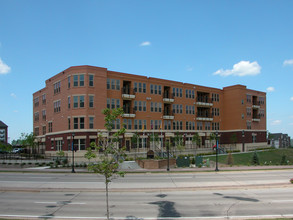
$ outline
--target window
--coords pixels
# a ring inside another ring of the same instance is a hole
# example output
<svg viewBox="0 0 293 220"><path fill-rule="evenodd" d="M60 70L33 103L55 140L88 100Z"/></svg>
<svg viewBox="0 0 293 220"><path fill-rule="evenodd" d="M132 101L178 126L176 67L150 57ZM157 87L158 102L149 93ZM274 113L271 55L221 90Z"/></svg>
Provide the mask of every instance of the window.
<svg viewBox="0 0 293 220"><path fill-rule="evenodd" d="M134 82L134 91L135 93L138 92L137 86L137 82Z"/></svg>
<svg viewBox="0 0 293 220"><path fill-rule="evenodd" d="M137 121L139 120L135 119L134 122L134 129L137 130L138 128L138 122Z"/></svg>
<svg viewBox="0 0 293 220"><path fill-rule="evenodd" d="M34 135L38 136L39 134L39 127L35 127L34 130Z"/></svg>
<svg viewBox="0 0 293 220"><path fill-rule="evenodd" d="M248 94L246 95L247 101L247 103L251 103L252 97L252 96Z"/></svg>
<svg viewBox="0 0 293 220"><path fill-rule="evenodd" d="M203 127L202 122L197 122L197 130L202 130Z"/></svg>
<svg viewBox="0 0 293 220"><path fill-rule="evenodd" d="M111 109L115 109L115 99L111 99Z"/></svg>
<svg viewBox="0 0 293 220"><path fill-rule="evenodd" d="M107 107L109 110L111 106L110 105L110 98L107 98Z"/></svg>
<svg viewBox="0 0 293 220"><path fill-rule="evenodd" d="M89 98L89 107L92 108L94 107L94 96L90 95Z"/></svg>
<svg viewBox="0 0 293 220"><path fill-rule="evenodd" d="M111 79L107 78L107 89L118 90L120 90L120 80Z"/></svg>
<svg viewBox="0 0 293 220"><path fill-rule="evenodd" d="M219 102L219 94L212 93L212 101L215 102Z"/></svg>
<svg viewBox="0 0 293 220"><path fill-rule="evenodd" d="M252 113L251 108L246 108L247 114L247 116L251 116Z"/></svg>
<svg viewBox="0 0 293 220"><path fill-rule="evenodd" d="M173 88L173 93L174 97L182 97L182 90L183 92L182 88Z"/></svg>
<svg viewBox="0 0 293 220"><path fill-rule="evenodd" d="M46 126L43 126L42 129L42 134L45 135L46 133Z"/></svg>
<svg viewBox="0 0 293 220"><path fill-rule="evenodd" d="M46 120L46 110L42 110L42 119L45 120Z"/></svg>
<svg viewBox="0 0 293 220"><path fill-rule="evenodd" d="M70 87L71 83L70 85L71 81L71 77L69 75L68 78L68 88L70 88Z"/></svg>
<svg viewBox="0 0 293 220"><path fill-rule="evenodd" d="M265 98L263 97L259 97L259 100L260 104L264 104L265 102Z"/></svg>
<svg viewBox="0 0 293 220"><path fill-rule="evenodd" d="M89 117L89 129L93 129L94 127L94 117Z"/></svg>
<svg viewBox="0 0 293 220"><path fill-rule="evenodd" d="M54 94L60 93L61 89L61 82L60 81L55 83L54 84Z"/></svg>
<svg viewBox="0 0 293 220"><path fill-rule="evenodd" d="M256 143L256 135L254 134L252 134L252 143Z"/></svg>
<svg viewBox="0 0 293 220"><path fill-rule="evenodd" d="M70 109L70 99L71 99L69 95L68 97L68 109Z"/></svg>
<svg viewBox="0 0 293 220"><path fill-rule="evenodd" d="M92 87L94 86L94 75L89 75L89 86Z"/></svg>
<svg viewBox="0 0 293 220"><path fill-rule="evenodd" d="M73 96L73 108L78 108L78 96Z"/></svg>
<svg viewBox="0 0 293 220"><path fill-rule="evenodd" d="M78 107L83 108L84 106L84 96L79 96L79 102L80 106Z"/></svg>
<svg viewBox="0 0 293 220"><path fill-rule="evenodd" d="M111 79L107 78L107 89L110 89L110 80Z"/></svg>
<svg viewBox="0 0 293 220"><path fill-rule="evenodd" d="M80 125L80 129L84 129L84 117L80 117L79 119Z"/></svg>
<svg viewBox="0 0 293 220"><path fill-rule="evenodd" d="M194 99L194 90L188 89L186 89L185 93L185 97L188 98Z"/></svg>
<svg viewBox="0 0 293 220"><path fill-rule="evenodd" d="M74 129L78 129L78 118L74 118Z"/></svg>
<svg viewBox="0 0 293 220"><path fill-rule="evenodd" d="M132 120L130 119L124 119L123 122L123 127L126 129L132 129Z"/></svg>
<svg viewBox="0 0 293 220"><path fill-rule="evenodd" d="M251 121L247 121L247 129L249 129L250 131L251 127Z"/></svg>
<svg viewBox="0 0 293 220"><path fill-rule="evenodd" d="M120 80L116 80L116 90L120 90Z"/></svg>
<svg viewBox="0 0 293 220"><path fill-rule="evenodd" d="M111 89L114 90L115 90L115 81L117 80L113 79L111 81Z"/></svg>
<svg viewBox="0 0 293 220"><path fill-rule="evenodd" d="M80 86L84 86L84 75L83 74L79 76L80 81L79 84Z"/></svg>
<svg viewBox="0 0 293 220"><path fill-rule="evenodd" d="M48 122L48 132L52 132L53 131L53 127L51 126L53 126L52 123L53 122Z"/></svg>
<svg viewBox="0 0 293 220"><path fill-rule="evenodd" d="M81 150L85 150L86 142L86 140L84 139L79 139L79 149Z"/></svg>
<svg viewBox="0 0 293 220"><path fill-rule="evenodd" d="M43 94L42 97L42 104L45 105L46 103L46 94Z"/></svg>
<svg viewBox="0 0 293 220"><path fill-rule="evenodd" d="M72 119L68 118L68 130L72 129L71 128L71 120Z"/></svg>
<svg viewBox="0 0 293 220"><path fill-rule="evenodd" d="M205 130L210 130L210 122L205 122Z"/></svg>
<svg viewBox="0 0 293 220"><path fill-rule="evenodd" d="M35 112L37 113L34 113L34 121L39 121L39 112Z"/></svg>
<svg viewBox="0 0 293 220"><path fill-rule="evenodd" d="M150 90L151 94L157 94L161 95L162 91L162 89L161 85L155 85L151 84L150 86Z"/></svg>
<svg viewBox="0 0 293 220"><path fill-rule="evenodd" d="M146 93L146 83L143 83L143 93Z"/></svg>
<svg viewBox="0 0 293 220"><path fill-rule="evenodd" d="M37 107L39 106L39 97L38 97L34 99L34 106Z"/></svg>
<svg viewBox="0 0 293 220"><path fill-rule="evenodd" d="M59 101L55 101L54 104L54 112L56 113L61 111L61 100L57 100Z"/></svg>
<svg viewBox="0 0 293 220"><path fill-rule="evenodd" d="M116 108L120 108L120 100L118 99L116 99Z"/></svg>
<svg viewBox="0 0 293 220"><path fill-rule="evenodd" d="M73 85L74 87L78 87L78 75L74 75L73 78Z"/></svg>
<svg viewBox="0 0 293 220"><path fill-rule="evenodd" d="M215 122L215 124L213 121L212 126L212 130L220 130L219 122Z"/></svg>

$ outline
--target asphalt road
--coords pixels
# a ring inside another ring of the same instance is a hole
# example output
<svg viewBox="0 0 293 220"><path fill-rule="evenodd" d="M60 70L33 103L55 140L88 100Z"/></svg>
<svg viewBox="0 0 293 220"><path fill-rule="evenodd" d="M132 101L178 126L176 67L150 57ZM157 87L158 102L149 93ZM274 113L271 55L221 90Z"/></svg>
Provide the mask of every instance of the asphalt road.
<svg viewBox="0 0 293 220"><path fill-rule="evenodd" d="M233 219L276 217L293 217L293 201L292 196L293 192L293 188L271 189L228 190L214 190L192 191L172 191L164 192L160 191L148 192L110 192L110 211L112 219L214 219ZM105 195L101 192L1 192L0 197L0 217L39 219L42 218L46 219L50 218L63 219L105 219Z"/></svg>
<svg viewBox="0 0 293 220"><path fill-rule="evenodd" d="M293 170L280 170L278 171L247 171L233 172L181 173L155 174L148 173L142 174L130 174L123 178L115 179L110 186L110 210L112 219L237 219L283 217L293 217L293 184L288 183L293 174ZM0 217L19 219L105 219L105 198L103 177L92 174L14 173L0 173Z"/></svg>
<svg viewBox="0 0 293 220"><path fill-rule="evenodd" d="M259 185L274 186L289 185L289 179L293 177L293 170L275 170L273 171L248 171L226 172L209 172L175 173L151 173L129 174L122 178L114 179L110 186L110 190L117 191L126 190L130 191L149 190L177 190L205 188L218 187L238 187ZM49 173L0 173L0 189L5 190L13 189L14 190L31 190L33 191L58 190L97 191L104 191L104 178L95 174L77 174L67 173L63 174Z"/></svg>

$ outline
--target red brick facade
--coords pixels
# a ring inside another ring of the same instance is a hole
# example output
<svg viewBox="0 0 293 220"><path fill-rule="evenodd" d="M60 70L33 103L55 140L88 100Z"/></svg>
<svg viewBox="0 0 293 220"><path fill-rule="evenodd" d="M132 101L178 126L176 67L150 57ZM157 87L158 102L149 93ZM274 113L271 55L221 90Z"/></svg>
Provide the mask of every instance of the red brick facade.
<svg viewBox="0 0 293 220"><path fill-rule="evenodd" d="M198 133L201 139L201 144L199 148L210 147L212 143L207 144L210 134L218 131L220 142L224 144L230 144L231 135L236 134L238 143L266 143L266 93L247 89L244 85L236 85L220 89L148 77L110 71L104 68L89 66L73 66L46 80L46 87L33 94L34 133L38 136L39 142L46 146L46 151L66 150L70 149L73 133L74 135L75 145L80 151L89 146L90 141L96 141L99 135L104 129L104 117L101 111L107 107L111 108L122 107L125 113L115 125L114 130L125 125L128 132L121 138L121 144L126 146L128 150L132 149L131 136L137 131L140 135L140 151L147 151L150 144L149 137L151 133L156 133L160 136L160 140L172 142L172 138L177 131L183 137L185 144L192 147L191 141L193 134ZM241 137L244 130L244 139Z"/></svg>

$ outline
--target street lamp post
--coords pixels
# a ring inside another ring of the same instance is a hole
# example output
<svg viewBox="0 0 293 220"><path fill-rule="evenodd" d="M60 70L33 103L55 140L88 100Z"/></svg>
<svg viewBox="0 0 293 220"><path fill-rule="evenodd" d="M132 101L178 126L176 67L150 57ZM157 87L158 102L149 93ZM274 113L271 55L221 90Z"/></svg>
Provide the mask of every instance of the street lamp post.
<svg viewBox="0 0 293 220"><path fill-rule="evenodd" d="M169 155L169 142L167 142L165 141L167 149L167 171L171 171L170 170L169 166L170 168L169 158L170 160Z"/></svg>
<svg viewBox="0 0 293 220"><path fill-rule="evenodd" d="M219 171L218 166L218 130L216 133L216 166L215 171Z"/></svg>
<svg viewBox="0 0 293 220"><path fill-rule="evenodd" d="M243 129L242 131L242 152L246 151L245 150L245 142L244 144L245 133Z"/></svg>
<svg viewBox="0 0 293 220"><path fill-rule="evenodd" d="M75 173L74 164L74 150L75 152L74 145L74 138L75 134L73 132L72 137L72 173Z"/></svg>

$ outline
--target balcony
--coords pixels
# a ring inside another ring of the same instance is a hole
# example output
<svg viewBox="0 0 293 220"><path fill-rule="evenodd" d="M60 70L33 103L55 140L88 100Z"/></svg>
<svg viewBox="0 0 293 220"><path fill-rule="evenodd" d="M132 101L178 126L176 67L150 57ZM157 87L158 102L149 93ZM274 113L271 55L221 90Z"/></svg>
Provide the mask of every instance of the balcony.
<svg viewBox="0 0 293 220"><path fill-rule="evenodd" d="M163 103L173 103L174 101L174 94L173 93L169 94L170 93L164 93L163 96Z"/></svg>
<svg viewBox="0 0 293 220"><path fill-rule="evenodd" d="M196 101L196 105L198 106L209 107L213 106L213 103L211 99L207 97L197 97Z"/></svg>
<svg viewBox="0 0 293 220"><path fill-rule="evenodd" d="M168 120L173 120L174 119L174 115L173 115L172 111L164 111L163 114L163 119Z"/></svg>
<svg viewBox="0 0 293 220"><path fill-rule="evenodd" d="M252 120L252 121L256 122L260 122L260 116L258 115L253 115Z"/></svg>
<svg viewBox="0 0 293 220"><path fill-rule="evenodd" d="M121 93L122 91L122 99L125 100L130 100L135 99L135 93L134 89L132 89L128 87L123 87Z"/></svg>
<svg viewBox="0 0 293 220"><path fill-rule="evenodd" d="M260 108L260 102L259 101L255 101L254 99L253 103L252 108L258 108L256 109Z"/></svg>
<svg viewBox="0 0 293 220"><path fill-rule="evenodd" d="M206 112L208 113L197 113L196 120L199 121L213 121L213 117L210 113Z"/></svg>
<svg viewBox="0 0 293 220"><path fill-rule="evenodd" d="M136 114L136 113L135 109L127 108L123 108L124 114L122 114L122 117L125 118L135 118Z"/></svg>

